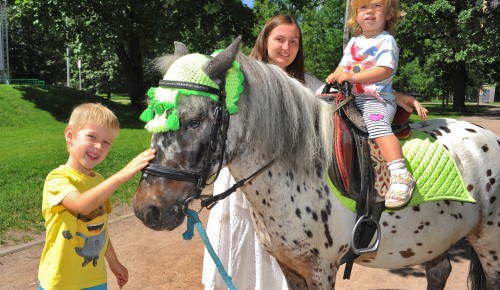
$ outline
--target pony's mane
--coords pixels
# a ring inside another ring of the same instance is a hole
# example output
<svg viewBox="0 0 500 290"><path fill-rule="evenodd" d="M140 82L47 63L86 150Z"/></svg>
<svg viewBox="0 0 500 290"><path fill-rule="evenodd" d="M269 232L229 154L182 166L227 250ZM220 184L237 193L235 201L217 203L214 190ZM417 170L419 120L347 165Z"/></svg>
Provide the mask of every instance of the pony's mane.
<svg viewBox="0 0 500 290"><path fill-rule="evenodd" d="M252 59L239 52L237 59L245 76L245 87L237 106L241 108L240 113L246 114L243 118L247 121L244 125L247 132L246 141L264 152L278 152L278 156L270 156L292 168L316 165L315 161L320 160L330 163L333 149L333 122L332 105L318 99L313 92L297 80L290 77L283 70L276 66Z"/></svg>

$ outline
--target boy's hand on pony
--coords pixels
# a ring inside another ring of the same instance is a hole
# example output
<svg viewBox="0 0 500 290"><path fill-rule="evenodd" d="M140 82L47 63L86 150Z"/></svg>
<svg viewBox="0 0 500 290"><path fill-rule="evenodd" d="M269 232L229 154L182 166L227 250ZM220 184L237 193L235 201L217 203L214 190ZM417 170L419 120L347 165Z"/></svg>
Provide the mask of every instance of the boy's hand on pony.
<svg viewBox="0 0 500 290"><path fill-rule="evenodd" d="M128 181L138 172L144 168L149 164L149 161L153 160L155 157L156 150L154 149L147 149L147 150L141 153L137 156L131 161L122 169L118 172L117 171L117 175L121 178L123 182L127 182Z"/></svg>

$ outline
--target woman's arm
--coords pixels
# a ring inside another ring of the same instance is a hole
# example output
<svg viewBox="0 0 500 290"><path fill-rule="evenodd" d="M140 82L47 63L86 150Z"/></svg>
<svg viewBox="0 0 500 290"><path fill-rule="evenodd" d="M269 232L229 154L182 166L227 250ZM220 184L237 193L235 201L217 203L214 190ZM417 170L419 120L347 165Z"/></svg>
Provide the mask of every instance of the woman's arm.
<svg viewBox="0 0 500 290"><path fill-rule="evenodd" d="M416 109L417 113L422 120L426 119L428 111L419 101L417 101L415 97L397 92L393 92L393 93L396 98L396 103L407 111L407 112L412 113L414 108Z"/></svg>

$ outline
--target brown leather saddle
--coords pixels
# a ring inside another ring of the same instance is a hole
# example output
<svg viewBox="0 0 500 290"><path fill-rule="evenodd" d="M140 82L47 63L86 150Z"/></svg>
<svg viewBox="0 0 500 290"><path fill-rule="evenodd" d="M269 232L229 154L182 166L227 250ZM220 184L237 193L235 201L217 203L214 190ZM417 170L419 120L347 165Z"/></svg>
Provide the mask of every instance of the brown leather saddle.
<svg viewBox="0 0 500 290"><path fill-rule="evenodd" d="M352 269L354 260L362 254L375 252L380 242L380 226L378 222L385 207L384 202L376 202L375 185L375 172L372 160L372 153L367 130L360 112L352 100L351 85L346 82L342 85L337 83L326 85L319 97L326 101L335 102L336 106L334 110L334 152L331 165L328 169L329 177L336 188L344 195L356 201L356 209L357 215L351 238L350 249L342 259L341 264L346 264L343 279L349 279ZM392 125L394 133L400 138L408 138L411 132L408 123L409 113L399 107ZM338 90L332 93L330 91L332 87ZM370 244L376 233L375 242Z"/></svg>
<svg viewBox="0 0 500 290"><path fill-rule="evenodd" d="M329 102L335 102L336 108L333 113L334 115L334 156L332 164L328 170L329 176L333 183L342 194L357 201L359 197L362 182L375 183L374 178L380 173L375 171L371 174L361 175L362 168L376 168L372 163L372 155L380 156L377 147L369 143L367 129L362 117L361 113L356 106L352 96L347 96L343 93L339 91L331 93L324 90L318 97ZM410 138L411 132L408 121L410 113L398 106L396 114L392 124L392 128L395 135L400 139Z"/></svg>

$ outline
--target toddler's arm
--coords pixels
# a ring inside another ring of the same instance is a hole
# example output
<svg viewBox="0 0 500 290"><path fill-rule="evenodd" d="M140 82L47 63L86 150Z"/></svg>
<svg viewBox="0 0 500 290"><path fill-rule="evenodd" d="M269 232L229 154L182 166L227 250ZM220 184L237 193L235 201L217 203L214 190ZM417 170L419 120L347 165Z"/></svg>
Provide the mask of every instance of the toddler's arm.
<svg viewBox="0 0 500 290"><path fill-rule="evenodd" d="M344 70L340 71L339 69L340 67L336 69L333 73L328 76L327 81L328 83L336 81L342 84L345 81L352 83L352 84L357 83L373 83L381 81L385 79L389 78L393 71L390 67L379 66L371 69L360 72L355 74L350 72L344 72Z"/></svg>

